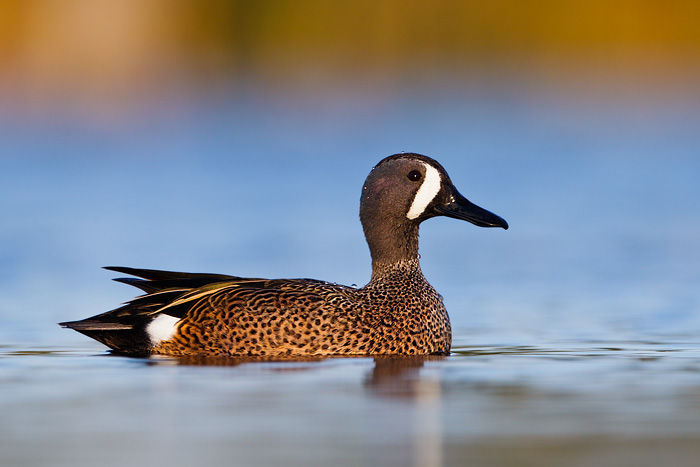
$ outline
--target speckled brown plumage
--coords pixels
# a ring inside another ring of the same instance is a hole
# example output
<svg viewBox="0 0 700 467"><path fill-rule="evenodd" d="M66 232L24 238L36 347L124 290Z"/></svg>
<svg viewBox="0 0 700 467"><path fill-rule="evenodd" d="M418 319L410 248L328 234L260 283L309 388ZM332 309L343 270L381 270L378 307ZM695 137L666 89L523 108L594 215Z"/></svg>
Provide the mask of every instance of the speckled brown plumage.
<svg viewBox="0 0 700 467"><path fill-rule="evenodd" d="M178 326L178 332L175 337L155 347L153 353L176 355L206 354L213 355L250 355L271 357L286 356L389 354L433 354L449 352L451 337L449 319L441 298L423 277L416 260L397 265L380 278L359 289L305 279L267 281L254 288L242 286L212 294L199 300ZM411 294L401 294L405 289L412 290Z"/></svg>
<svg viewBox="0 0 700 467"><path fill-rule="evenodd" d="M501 218L470 203L457 192L443 168L435 160L415 154L398 154L385 159L370 173L363 188L360 216L372 257L372 278L366 286L358 288L309 279L253 279L211 274L194 274L130 268L107 268L139 277L119 280L142 289L146 294L115 310L83 320L60 324L86 334L119 352L175 355L211 355L268 357L399 354L448 354L452 343L449 318L441 297L425 279L420 269L418 257L418 226L424 220L439 214L466 220L478 225L508 227ZM161 338L149 326L161 314L174 322L172 330Z"/></svg>

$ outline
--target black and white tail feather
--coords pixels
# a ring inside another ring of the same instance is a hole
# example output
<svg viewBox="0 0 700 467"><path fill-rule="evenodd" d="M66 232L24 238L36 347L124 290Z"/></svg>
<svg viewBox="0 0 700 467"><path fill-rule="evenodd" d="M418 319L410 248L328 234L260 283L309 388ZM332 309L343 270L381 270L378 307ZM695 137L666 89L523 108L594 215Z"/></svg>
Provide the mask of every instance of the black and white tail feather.
<svg viewBox="0 0 700 467"><path fill-rule="evenodd" d="M246 278L218 274L196 273L188 273L124 267L105 267L105 269L134 276L114 279L115 281L134 286L146 293L137 297L118 308L86 319L59 323L63 327L75 330L102 343L117 352L140 353L147 354L157 342L149 325L161 317L172 317L171 324L185 316L195 302L209 294L229 288L237 288L243 286L256 288L264 286L266 279Z"/></svg>

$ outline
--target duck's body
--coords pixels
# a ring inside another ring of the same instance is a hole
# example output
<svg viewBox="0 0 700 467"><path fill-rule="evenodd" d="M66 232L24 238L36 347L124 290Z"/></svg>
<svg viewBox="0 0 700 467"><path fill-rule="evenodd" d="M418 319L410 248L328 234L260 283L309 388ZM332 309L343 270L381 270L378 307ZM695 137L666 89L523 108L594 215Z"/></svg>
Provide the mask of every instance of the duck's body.
<svg viewBox="0 0 700 467"><path fill-rule="evenodd" d="M211 274L194 274L127 268L107 268L142 278L117 280L139 287L146 293L118 309L79 321L61 323L101 342L118 352L145 354L258 356L262 357L393 354L448 354L452 340L449 319L441 297L424 278L418 262L418 225L426 219L440 214L466 220L478 225L508 227L501 218L470 203L457 192L443 168L435 160L415 154L398 154L382 160L369 175L363 188L360 216L372 256L372 278L366 286L357 288L308 279L254 279Z"/></svg>

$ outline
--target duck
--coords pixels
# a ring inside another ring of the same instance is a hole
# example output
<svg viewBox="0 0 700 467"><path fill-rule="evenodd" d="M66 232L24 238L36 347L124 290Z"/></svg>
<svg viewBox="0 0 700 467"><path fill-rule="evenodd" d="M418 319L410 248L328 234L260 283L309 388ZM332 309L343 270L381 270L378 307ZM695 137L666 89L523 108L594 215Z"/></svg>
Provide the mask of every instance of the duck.
<svg viewBox="0 0 700 467"><path fill-rule="evenodd" d="M398 153L382 159L370 172L363 185L360 200L360 219L370 252L372 269L370 281L363 287L349 286L313 279L264 279L215 274L178 272L124 267L109 267L105 269L130 276L113 280L136 287L144 293L113 310L81 320L58 323L62 327L72 329L100 342L119 354L142 355L252 357L265 358L392 355L449 355L452 338L450 320L441 295L427 282L420 268L418 248L420 223L433 217L442 216L466 221L480 227L499 227L508 230L508 223L497 215L472 203L459 193L442 165L430 157L414 153Z"/></svg>

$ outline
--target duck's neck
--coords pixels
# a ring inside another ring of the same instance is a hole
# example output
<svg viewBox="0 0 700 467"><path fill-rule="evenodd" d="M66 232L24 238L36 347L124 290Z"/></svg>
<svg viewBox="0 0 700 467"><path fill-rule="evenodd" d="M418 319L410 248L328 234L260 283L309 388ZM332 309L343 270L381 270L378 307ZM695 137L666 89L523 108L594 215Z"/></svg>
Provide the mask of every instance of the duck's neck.
<svg viewBox="0 0 700 467"><path fill-rule="evenodd" d="M364 229L372 260L372 278L380 274L384 275L389 271L396 269L402 270L408 268L420 272L418 249L418 225L414 223L404 223L394 226L387 226L380 229L376 228Z"/></svg>
<svg viewBox="0 0 700 467"><path fill-rule="evenodd" d="M426 281L421 270L418 258L409 260L403 260L393 263L373 263L372 271L372 275L368 286L381 286L387 281L395 281L398 279L403 279L410 278L410 282L421 281Z"/></svg>

